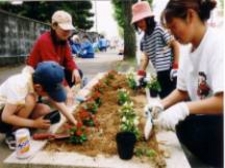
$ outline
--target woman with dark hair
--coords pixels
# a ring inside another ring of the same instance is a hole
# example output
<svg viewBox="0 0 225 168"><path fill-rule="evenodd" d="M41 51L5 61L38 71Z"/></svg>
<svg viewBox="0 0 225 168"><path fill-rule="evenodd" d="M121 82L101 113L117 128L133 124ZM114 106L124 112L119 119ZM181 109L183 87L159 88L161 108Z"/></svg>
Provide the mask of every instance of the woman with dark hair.
<svg viewBox="0 0 225 168"><path fill-rule="evenodd" d="M181 57L177 80L177 88L167 97L159 102L160 110L156 110L157 108L149 103L148 105L148 109L153 109L155 113L158 112L158 114L155 118L154 123L159 128L175 130L180 141L191 152L203 162L216 167L223 167L223 110L224 74L223 63L224 51L224 35L217 30L207 26L206 22L210 16L210 12L216 5L216 1L212 0L170 0L166 6L162 14L162 18L163 24L169 28L174 36L180 43L185 44L191 43L191 48L188 56Z"/></svg>
<svg viewBox="0 0 225 168"><path fill-rule="evenodd" d="M169 93L175 89L176 83L176 69L178 68L179 46L172 36L160 25L154 20L154 16L151 10L149 3L146 1L141 1L136 3L132 7L132 23L137 31L143 31L144 35L140 43L143 54L142 54L144 58L142 58L141 63L140 70L138 71L138 75L142 76L146 75L146 69L150 61L151 61L157 73L157 78L159 82L161 87L161 91L159 94L162 99L169 94Z"/></svg>
<svg viewBox="0 0 225 168"><path fill-rule="evenodd" d="M72 24L72 18L70 14L64 11L60 10L55 12L52 16L51 31L43 33L38 39L35 44L28 58L27 63L28 65L33 67L35 69L37 66L39 62L46 61L50 61L48 60L54 61L58 63L62 66L64 67L65 75L65 84L67 92L67 104L71 104L74 100L74 97L71 89L69 88L71 87L76 83L80 83L81 81L82 72L78 68L76 64L73 59L71 49L69 44L68 39L71 35L73 30L75 29L73 25Z"/></svg>

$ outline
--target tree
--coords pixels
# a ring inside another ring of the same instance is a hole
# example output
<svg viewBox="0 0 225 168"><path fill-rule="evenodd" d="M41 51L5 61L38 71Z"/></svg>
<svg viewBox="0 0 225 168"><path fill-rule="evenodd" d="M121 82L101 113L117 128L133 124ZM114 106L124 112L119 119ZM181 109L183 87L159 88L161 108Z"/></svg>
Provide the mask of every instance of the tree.
<svg viewBox="0 0 225 168"><path fill-rule="evenodd" d="M27 1L22 3L24 4L18 6L12 5L8 2L1 2L0 5L0 9L6 10L6 11L18 14L18 15L27 17L44 22L50 23L52 14L57 10L65 10L71 14L73 18L73 24L79 29L87 30L91 28L93 25L93 21L88 18L90 18L94 16L94 14L90 12L90 9L92 9L92 4L90 0L85 0L87 1Z"/></svg>
<svg viewBox="0 0 225 168"><path fill-rule="evenodd" d="M220 7L223 13L224 9L224 0L220 0Z"/></svg>
<svg viewBox="0 0 225 168"><path fill-rule="evenodd" d="M114 0L112 1L114 8L114 16L117 22L119 27L122 29L121 34L124 38L124 60L135 57L136 48L135 44L136 42L134 28L130 25L131 19L131 12L132 0L120 1L122 0Z"/></svg>
<svg viewBox="0 0 225 168"><path fill-rule="evenodd" d="M134 58L136 53L136 38L134 29L132 25L131 24L130 25L132 16L131 11L132 5L138 1L136 0L112 0L112 3L114 7L114 17L116 20L120 30L121 28L122 30L123 31L119 31L121 36L124 38L124 60L131 58ZM148 1L151 5L152 1L153 0L149 0Z"/></svg>

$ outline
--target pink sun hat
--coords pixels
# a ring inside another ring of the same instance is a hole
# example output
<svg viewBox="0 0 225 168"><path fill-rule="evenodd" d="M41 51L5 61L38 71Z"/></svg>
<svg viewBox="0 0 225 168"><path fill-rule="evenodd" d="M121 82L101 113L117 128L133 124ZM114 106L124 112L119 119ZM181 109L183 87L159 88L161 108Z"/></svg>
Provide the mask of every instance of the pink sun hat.
<svg viewBox="0 0 225 168"><path fill-rule="evenodd" d="M149 4L147 1L140 1L136 3L132 6L132 20L131 22L132 24L145 18L153 16L153 14Z"/></svg>

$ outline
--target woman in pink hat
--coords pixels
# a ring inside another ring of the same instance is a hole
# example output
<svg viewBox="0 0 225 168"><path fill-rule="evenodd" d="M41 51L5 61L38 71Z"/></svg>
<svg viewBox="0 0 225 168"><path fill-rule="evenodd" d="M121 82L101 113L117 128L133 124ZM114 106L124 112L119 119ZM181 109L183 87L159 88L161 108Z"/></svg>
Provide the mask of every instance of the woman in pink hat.
<svg viewBox="0 0 225 168"><path fill-rule="evenodd" d="M160 97L163 98L169 94L169 93L175 89L176 83L176 70L178 67L179 45L178 44L171 35L158 24L157 24L155 20L149 4L147 1L136 2L132 7L132 23L137 31L141 30L145 33L141 41L141 49L143 53L144 58L142 60L140 68L138 72L138 75L142 76L146 74L146 69L148 65L149 61L151 61L157 73L157 78L159 82L161 87L161 91L159 94Z"/></svg>

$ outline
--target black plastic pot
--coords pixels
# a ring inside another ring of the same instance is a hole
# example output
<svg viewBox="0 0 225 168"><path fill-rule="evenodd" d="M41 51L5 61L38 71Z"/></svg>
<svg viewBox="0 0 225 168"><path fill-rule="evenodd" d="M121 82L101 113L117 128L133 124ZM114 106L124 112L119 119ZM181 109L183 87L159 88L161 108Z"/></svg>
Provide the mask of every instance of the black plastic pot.
<svg viewBox="0 0 225 168"><path fill-rule="evenodd" d="M158 91L157 91L153 89L149 89L150 93L150 95L153 99L154 98L158 96Z"/></svg>
<svg viewBox="0 0 225 168"><path fill-rule="evenodd" d="M118 132L116 136L117 148L119 156L121 159L128 160L132 158L134 149L134 146L136 142L136 137L134 133L130 132Z"/></svg>

